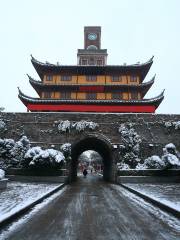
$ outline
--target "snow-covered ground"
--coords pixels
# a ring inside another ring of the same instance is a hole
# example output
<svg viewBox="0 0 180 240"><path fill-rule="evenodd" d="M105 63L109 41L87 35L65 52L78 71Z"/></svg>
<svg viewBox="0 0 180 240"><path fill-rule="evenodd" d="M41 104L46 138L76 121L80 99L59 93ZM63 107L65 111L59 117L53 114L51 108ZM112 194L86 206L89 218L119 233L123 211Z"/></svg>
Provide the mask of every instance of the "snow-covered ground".
<svg viewBox="0 0 180 240"><path fill-rule="evenodd" d="M172 208L177 210L180 211L180 185L178 184L123 184L148 196L158 201L163 203L163 204L167 205Z"/></svg>
<svg viewBox="0 0 180 240"><path fill-rule="evenodd" d="M61 185L61 184L56 183L51 184L45 183L31 183L13 182L9 182L8 185L7 189L4 190L0 190L0 222L12 215L21 209L25 208L27 206L40 198L49 192Z"/></svg>

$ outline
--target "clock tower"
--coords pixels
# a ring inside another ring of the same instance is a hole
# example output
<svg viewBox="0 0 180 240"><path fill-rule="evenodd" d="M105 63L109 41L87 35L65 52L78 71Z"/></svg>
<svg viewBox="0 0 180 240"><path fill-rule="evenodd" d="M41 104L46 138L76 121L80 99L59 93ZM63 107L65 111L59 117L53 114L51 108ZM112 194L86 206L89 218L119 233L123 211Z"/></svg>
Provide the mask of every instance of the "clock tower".
<svg viewBox="0 0 180 240"><path fill-rule="evenodd" d="M84 49L78 49L77 57L78 65L83 65L87 66L88 65L103 66L107 64L107 49L101 49L101 27L97 26L87 26L89 27L84 27Z"/></svg>

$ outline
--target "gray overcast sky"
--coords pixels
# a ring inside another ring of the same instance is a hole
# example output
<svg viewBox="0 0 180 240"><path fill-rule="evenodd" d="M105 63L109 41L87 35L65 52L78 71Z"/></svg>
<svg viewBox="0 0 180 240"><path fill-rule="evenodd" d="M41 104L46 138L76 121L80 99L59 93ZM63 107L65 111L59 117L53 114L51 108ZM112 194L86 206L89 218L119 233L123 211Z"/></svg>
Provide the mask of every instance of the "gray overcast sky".
<svg viewBox="0 0 180 240"><path fill-rule="evenodd" d="M102 48L108 48L108 64L115 64L120 65L124 63L131 64L139 62L145 62L154 55L154 62L147 76L145 81L149 81L156 72L156 78L155 83L149 91L145 98L155 97L165 88L165 99L156 112L159 113L180 113L179 103L180 99L179 93L180 69L180 0L174 0L101 0L0 0L0 30L1 34L0 43L0 66L1 70L0 85L0 106L5 107L5 111L14 111L21 112L27 110L18 98L18 94L17 87L19 86L24 93L33 97L37 97L36 93L29 83L26 72L39 81L38 76L30 61L30 54L41 61L46 61L54 63L58 61L62 64L76 64L76 54L78 48L83 48L83 26L102 26Z"/></svg>

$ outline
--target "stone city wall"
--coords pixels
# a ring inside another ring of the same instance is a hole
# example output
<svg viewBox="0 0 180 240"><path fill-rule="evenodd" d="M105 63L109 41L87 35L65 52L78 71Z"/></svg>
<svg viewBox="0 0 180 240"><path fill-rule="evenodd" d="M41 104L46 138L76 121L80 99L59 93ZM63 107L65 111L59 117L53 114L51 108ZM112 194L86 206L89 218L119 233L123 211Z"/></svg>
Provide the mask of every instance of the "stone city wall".
<svg viewBox="0 0 180 240"><path fill-rule="evenodd" d="M116 114L76 113L0 113L0 118L6 125L6 130L0 129L0 138L11 138L18 140L22 135L26 135L30 140L33 145L45 146L48 147L53 144L57 149L62 144L66 142L72 143L89 134L102 136L108 139L112 145L117 145L122 144L120 133L118 131L119 126L123 123L127 124L131 123L136 131L140 136L142 140L141 149L141 157L143 158L155 154L162 155L162 148L169 143L174 143L180 152L180 129L172 123L180 121L180 115L145 114ZM69 133L59 133L56 121L64 121L68 120L74 123L83 120L96 122L100 126L93 130L86 130L80 133L74 130ZM170 126L166 123L172 124L172 126Z"/></svg>

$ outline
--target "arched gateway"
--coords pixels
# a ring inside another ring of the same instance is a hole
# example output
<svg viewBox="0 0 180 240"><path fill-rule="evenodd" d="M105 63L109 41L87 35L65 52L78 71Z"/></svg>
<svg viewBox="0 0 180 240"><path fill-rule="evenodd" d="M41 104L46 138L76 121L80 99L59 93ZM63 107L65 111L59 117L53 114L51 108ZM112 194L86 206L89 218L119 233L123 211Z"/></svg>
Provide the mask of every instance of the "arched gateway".
<svg viewBox="0 0 180 240"><path fill-rule="evenodd" d="M89 150L93 150L99 153L102 157L104 166L103 171L103 176L104 180L114 182L116 173L115 168L115 163L113 155L113 147L111 143L103 136L98 136L88 135L76 141L75 142L72 146L72 155L71 153L72 158L70 168L70 172L69 176L70 182L76 180L77 174L78 158L82 152Z"/></svg>

